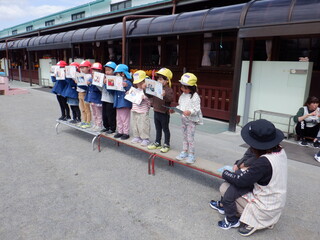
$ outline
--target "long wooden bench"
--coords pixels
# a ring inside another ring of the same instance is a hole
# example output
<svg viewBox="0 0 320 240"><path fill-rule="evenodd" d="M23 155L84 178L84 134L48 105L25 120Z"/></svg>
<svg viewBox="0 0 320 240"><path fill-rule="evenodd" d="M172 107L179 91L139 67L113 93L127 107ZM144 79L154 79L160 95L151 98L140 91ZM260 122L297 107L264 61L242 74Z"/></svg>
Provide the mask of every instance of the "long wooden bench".
<svg viewBox="0 0 320 240"><path fill-rule="evenodd" d="M58 128L60 124L70 127L89 134L93 135L93 138L91 142L93 151L94 149L94 143L97 139L97 147L99 152L101 152L101 137L114 141L118 145L123 144L129 147L134 148L138 150L146 153L149 155L148 162L148 174L155 175L155 158L163 159L168 161L169 166L173 167L175 163L203 172L216 177L221 178L222 173L224 169L230 169L233 167L226 165L222 165L224 164L214 162L209 160L198 157L194 164L188 164L184 161L178 161L175 157L180 153L172 148L168 153L162 153L159 149L153 150L148 150L147 147L144 147L139 144L132 144L132 137L126 140L122 140L118 138L114 138L114 134L109 134L92 131L90 128L86 129L80 128L79 126L70 123L66 121L56 120L56 124L55 129L57 134L59 133Z"/></svg>
<svg viewBox="0 0 320 240"><path fill-rule="evenodd" d="M75 124L69 123L68 121L56 120L57 123L56 124L55 129L57 134L59 133L58 130L58 128L60 124L76 129L94 136L91 142L93 151L95 148L94 149L94 144L95 140L102 134L100 132L92 131L92 128L84 129ZM98 148L100 147L98 144ZM99 150L100 152L100 149Z"/></svg>
<svg viewBox="0 0 320 240"><path fill-rule="evenodd" d="M100 152L101 137L115 141L118 145L123 144L149 154L148 163L148 174L155 175L155 159L157 158L167 160L170 166L174 167L174 163L180 164L193 169L203 172L216 177L221 178L222 173L224 169L231 169L231 166L225 165L211 161L198 157L194 164L188 164L184 161L178 161L175 157L180 153L177 151L172 149L166 153L161 153L159 149L155 150L148 150L147 147L144 147L139 144L135 144L131 143L132 139L122 140L118 138L114 138L113 135L103 133L98 136L98 148Z"/></svg>

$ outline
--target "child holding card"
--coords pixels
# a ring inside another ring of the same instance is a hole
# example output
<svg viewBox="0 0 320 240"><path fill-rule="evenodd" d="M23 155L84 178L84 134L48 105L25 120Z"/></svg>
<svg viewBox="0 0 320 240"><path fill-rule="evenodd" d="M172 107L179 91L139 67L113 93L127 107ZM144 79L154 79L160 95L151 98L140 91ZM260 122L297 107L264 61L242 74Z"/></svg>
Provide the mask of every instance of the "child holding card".
<svg viewBox="0 0 320 240"><path fill-rule="evenodd" d="M81 128L90 128L91 126L91 115L90 104L87 102L85 102L86 91L88 87L86 83L88 76L92 77L90 75L90 71L91 63L88 61L84 61L80 63L80 70L81 74L77 77L77 87L79 103L79 107L81 112L81 119L82 121L80 125ZM82 83L85 82L85 84Z"/></svg>
<svg viewBox="0 0 320 240"><path fill-rule="evenodd" d="M199 96L197 92L197 78L194 74L190 73L186 73L182 75L181 80L180 79L182 93L178 100L179 106L178 104L177 108L183 111L181 118L182 122L183 142L183 151L175 158L180 161L185 160L189 165L194 163L196 159L194 154L195 152L194 141L195 129L197 124L203 124L202 114L201 109L200 103L201 101Z"/></svg>
<svg viewBox="0 0 320 240"><path fill-rule="evenodd" d="M95 126L91 129L94 131L98 131L99 133L102 129L102 107L101 96L101 92L97 86L93 84L92 83L93 79L91 78L88 82L88 86L85 99L86 102L90 103L92 112L92 120ZM101 63L95 62L97 63L93 63L91 67L93 77L96 73L94 72L101 73L102 69L102 67Z"/></svg>
<svg viewBox="0 0 320 240"><path fill-rule="evenodd" d="M141 146L148 146L149 143L150 129L149 111L151 106L150 101L146 95L142 93L141 97L142 99L140 103L141 104L133 103L132 106L132 110L131 108L132 116L133 137L132 143L141 143ZM149 77L146 76L146 72L145 72L141 70L137 70L133 75L133 80L134 78L133 84L136 84L137 88L137 92L138 91L143 93L146 88L146 86L145 79ZM140 96L139 94L136 95Z"/></svg>
<svg viewBox="0 0 320 240"><path fill-rule="evenodd" d="M114 91L114 106L116 109L117 132L118 133L113 136L116 138L120 138L124 140L129 138L130 122L130 111L132 106L131 102L125 99L126 90L127 91L131 88L132 84L131 80L132 78L129 72L128 66L124 64L118 64L114 72L117 76L121 76L123 79L123 87L125 91Z"/></svg>
<svg viewBox="0 0 320 240"><path fill-rule="evenodd" d="M81 115L79 107L79 104L78 93L76 89L77 85L74 80L75 79L75 75L74 75L73 79L71 75L66 74L66 76L65 80L67 84L67 85L62 95L67 98L67 102L71 109L73 117L73 118L74 119L69 122L75 124L81 122ZM79 66L80 64L76 62L72 62L69 66L66 66L66 70L69 67L69 70L77 72L79 71Z"/></svg>
<svg viewBox="0 0 320 240"><path fill-rule="evenodd" d="M56 76L51 76L52 82L56 83L52 89L52 93L56 94L57 98L60 107L61 113L61 117L58 119L61 120L66 121L72 118L70 116L70 111L69 107L67 103L67 98L62 95L63 92L67 86L67 84L65 80L58 80L57 81ZM67 64L65 61L59 61L57 64L57 66L63 70Z"/></svg>
<svg viewBox="0 0 320 240"><path fill-rule="evenodd" d="M104 128L103 131L109 134L115 133L116 127L116 110L113 105L114 101L113 91L111 91L107 90L107 82L105 77L104 81L104 85L102 88L102 99L101 97L102 105L102 116L103 124ZM114 62L110 61L104 65L105 73L108 76L113 75L113 73L117 65Z"/></svg>
<svg viewBox="0 0 320 240"><path fill-rule="evenodd" d="M173 99L173 91L171 87L171 80L173 75L170 69L165 68L161 68L156 74L156 78L158 82L160 82L163 86L163 94L162 92L163 99L156 97L152 97L152 104L154 111L154 122L156 130L156 138L155 142L149 145L148 148L150 150L156 149L160 149L161 152L165 153L170 150L170 137L169 122L170 120L169 109L163 106L170 106ZM164 142L163 146L161 146L162 130L164 133Z"/></svg>

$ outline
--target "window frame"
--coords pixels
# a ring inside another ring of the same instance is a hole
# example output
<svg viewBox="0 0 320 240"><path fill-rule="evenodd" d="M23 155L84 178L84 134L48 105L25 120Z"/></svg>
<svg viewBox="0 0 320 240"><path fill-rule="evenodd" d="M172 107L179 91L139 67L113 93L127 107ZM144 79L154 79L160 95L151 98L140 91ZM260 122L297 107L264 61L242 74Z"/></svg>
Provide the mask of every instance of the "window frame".
<svg viewBox="0 0 320 240"><path fill-rule="evenodd" d="M71 15L71 21L79 20L80 19L84 19L85 17L85 11L83 11L81 12L75 13Z"/></svg>

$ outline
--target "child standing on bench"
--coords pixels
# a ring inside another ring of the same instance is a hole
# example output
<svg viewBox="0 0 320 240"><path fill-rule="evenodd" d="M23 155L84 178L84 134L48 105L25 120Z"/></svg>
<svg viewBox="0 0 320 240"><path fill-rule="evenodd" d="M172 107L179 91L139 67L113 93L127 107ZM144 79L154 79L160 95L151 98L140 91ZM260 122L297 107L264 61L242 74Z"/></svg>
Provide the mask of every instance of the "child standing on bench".
<svg viewBox="0 0 320 240"><path fill-rule="evenodd" d="M132 103L124 98L127 91L131 88L132 84L131 80L132 78L127 65L123 64L118 64L114 72L117 76L121 76L123 79L123 86L125 91L114 91L114 106L116 109L117 132L118 133L113 136L116 138L120 138L123 140L125 140L129 138L130 122L130 111L132 107Z"/></svg>
<svg viewBox="0 0 320 240"><path fill-rule="evenodd" d="M78 85L77 87L79 103L79 107L81 112L81 117L82 123L81 121L80 127L85 129L86 128L90 128L91 126L91 115L90 104L87 102L85 102L86 91L88 87L87 85L83 86L84 85ZM85 82L90 75L90 71L91 63L88 61L82 61L80 64L80 71L82 75L81 78L84 78Z"/></svg>
<svg viewBox="0 0 320 240"><path fill-rule="evenodd" d="M71 122L69 123L76 124L81 122L81 115L79 107L79 104L78 93L76 89L77 85L75 82L75 79L69 78L66 77L67 86L63 94L67 99L67 102L71 109L72 110L73 120L69 121ZM76 72L79 72L79 66L80 64L76 62L73 62L69 65L76 67Z"/></svg>
<svg viewBox="0 0 320 240"><path fill-rule="evenodd" d="M91 107L92 117L92 121L94 125L92 128L93 131L100 132L102 129L102 107L101 96L101 92L97 86L92 84L92 78L87 82L88 86L85 99L86 102L90 103ZM92 75L93 77L94 72L102 72L102 64L98 62L94 62L91 67Z"/></svg>
<svg viewBox="0 0 320 240"><path fill-rule="evenodd" d="M196 161L195 154L194 138L196 126L198 124L203 124L203 120L202 115L200 103L201 101L199 96L197 92L197 78L194 74L190 73L186 73L182 75L181 80L180 79L182 93L179 99L177 109L182 110L181 117L182 122L183 142L183 151L175 158L180 161L185 160L187 164L192 164ZM173 112L172 110L169 112Z"/></svg>
<svg viewBox="0 0 320 240"><path fill-rule="evenodd" d="M170 120L169 109L163 106L170 106L173 99L173 91L171 87L171 80L173 75L170 69L166 68L161 68L156 74L156 78L158 82L160 82L163 86L163 99L158 98L153 96L151 99L154 112L154 121L156 132L156 137L155 142L149 145L148 148L150 150L159 149L163 153L167 153L170 149L170 137L169 122ZM164 133L164 143L162 147L161 145L162 130Z"/></svg>
<svg viewBox="0 0 320 240"><path fill-rule="evenodd" d="M105 132L109 134L111 134L115 133L116 127L116 110L113 105L114 101L114 95L113 91L109 91L107 90L106 81L106 77L104 80L104 85L102 89L102 99L101 97L102 105L102 113L103 125L104 127L103 132ZM114 62L110 61L104 65L105 75L113 75L115 69L117 65Z"/></svg>
<svg viewBox="0 0 320 240"><path fill-rule="evenodd" d="M133 85L134 83L137 87L138 92L143 92L142 97L141 95L142 100L140 104L134 103L132 105L132 110L131 108L132 117L133 137L132 143L141 143L141 146L147 147L150 143L149 141L150 133L150 122L149 115L150 105L151 107L150 101L147 96L143 93L144 91L146 87L145 79L148 78L145 71L139 70L133 74Z"/></svg>
<svg viewBox="0 0 320 240"><path fill-rule="evenodd" d="M56 78L55 76L51 76L51 80L55 83L53 88L52 89L52 93L56 94L57 99L60 107L61 112L61 116L58 120L66 121L71 119L70 115L70 111L69 107L67 103L67 98L62 95L62 94L67 86L67 82L64 80L56 80ZM66 62L61 60L56 65L60 67L61 68L65 68L66 65L67 67L67 63Z"/></svg>

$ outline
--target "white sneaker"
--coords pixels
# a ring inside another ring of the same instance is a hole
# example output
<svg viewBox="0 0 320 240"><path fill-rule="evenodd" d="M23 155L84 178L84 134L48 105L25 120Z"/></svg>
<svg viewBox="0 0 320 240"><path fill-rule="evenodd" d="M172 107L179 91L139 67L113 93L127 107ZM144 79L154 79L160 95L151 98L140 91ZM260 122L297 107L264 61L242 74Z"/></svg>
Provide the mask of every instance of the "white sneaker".
<svg viewBox="0 0 320 240"><path fill-rule="evenodd" d="M320 153L320 152L316 154L315 153L314 157L317 162L320 162L320 155L319 157ZM319 154L319 155L318 156L318 154Z"/></svg>
<svg viewBox="0 0 320 240"><path fill-rule="evenodd" d="M136 137L132 139L131 143L135 143L133 144L137 143L141 143L142 141L142 139L140 137Z"/></svg>
<svg viewBox="0 0 320 240"><path fill-rule="evenodd" d="M179 161L181 161L186 160L184 159L188 157L188 153L184 151L182 151L177 157L176 155L176 159Z"/></svg>
<svg viewBox="0 0 320 240"><path fill-rule="evenodd" d="M150 142L148 139L144 139L143 141L142 139L141 146L147 147L145 146L147 146L151 143Z"/></svg>
<svg viewBox="0 0 320 240"><path fill-rule="evenodd" d="M193 154L189 154L186 160L186 163L191 164L195 163L196 159L194 155Z"/></svg>

